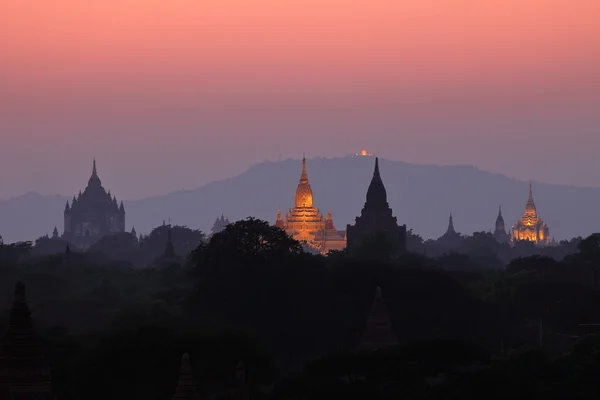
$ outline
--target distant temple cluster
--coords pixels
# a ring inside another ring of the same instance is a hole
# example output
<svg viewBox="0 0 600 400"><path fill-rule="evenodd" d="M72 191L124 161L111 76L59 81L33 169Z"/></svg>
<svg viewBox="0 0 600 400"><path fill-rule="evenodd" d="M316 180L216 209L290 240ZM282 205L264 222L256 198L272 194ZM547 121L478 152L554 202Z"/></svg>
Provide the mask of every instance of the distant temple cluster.
<svg viewBox="0 0 600 400"><path fill-rule="evenodd" d="M387 193L381 177L378 158L375 158L374 172L366 196L366 201L360 215L355 219L355 223L347 225L346 230L338 230L334 223L330 208L325 215L314 205L314 197L307 173L307 160L303 157L300 177L295 193L294 206L283 215L281 210L277 210L275 225L300 242L308 252L326 254L333 250L346 250L351 253L370 240L375 242L384 243L393 254L400 254L406 251L406 225L399 225L387 201ZM92 173L85 190L66 203L64 213L64 230L61 236L55 227L52 238L60 238L84 250L106 235L125 232L125 209L122 201L118 202L116 196L105 190L98 175L96 162L94 159ZM499 208L493 233L497 241L501 243L532 242L539 245L548 245L553 242L548 225L538 216L533 197L533 191L530 183L529 195L524 214L511 229L506 229L501 207ZM459 242L462 236L455 230L453 217L450 215L447 231L440 238L450 247ZM222 231L231 222L222 215L215 222L211 230L213 234ZM363 149L357 156L366 157L372 154ZM136 235L134 228L131 233Z"/></svg>
<svg viewBox="0 0 600 400"><path fill-rule="evenodd" d="M515 243L521 241L531 242L538 245L549 245L553 243L553 239L550 235L549 227L537 214L537 210L533 198L533 192L531 183L530 183L528 200L526 204L524 214L511 229L507 231L500 206L495 224L493 235L498 242L503 243ZM448 228L445 234L438 238L450 245L460 239L461 235L455 231L452 215L450 215Z"/></svg>

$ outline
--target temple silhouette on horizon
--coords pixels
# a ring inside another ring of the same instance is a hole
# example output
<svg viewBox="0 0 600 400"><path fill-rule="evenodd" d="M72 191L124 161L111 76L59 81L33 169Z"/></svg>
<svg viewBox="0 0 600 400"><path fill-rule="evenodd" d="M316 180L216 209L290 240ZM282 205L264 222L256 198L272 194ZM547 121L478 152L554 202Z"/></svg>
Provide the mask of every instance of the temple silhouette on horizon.
<svg viewBox="0 0 600 400"><path fill-rule="evenodd" d="M398 255L406 252L406 225L399 226L387 201L387 193L380 174L378 157L376 158L373 176L367 191L365 203L360 216L356 217L354 225L347 224L347 248L349 253L352 253L359 249L371 238L378 240L385 238L386 242L393 255ZM383 235L376 239L374 235Z"/></svg>
<svg viewBox="0 0 600 400"><path fill-rule="evenodd" d="M67 201L64 212L64 229L62 238L83 251L106 235L116 233L125 232L125 210L123 202L118 203L116 197L105 190L97 173L96 160L94 160L92 173L87 186L83 192L80 191L77 197L73 196L71 203ZM56 228L53 236L58 234Z"/></svg>

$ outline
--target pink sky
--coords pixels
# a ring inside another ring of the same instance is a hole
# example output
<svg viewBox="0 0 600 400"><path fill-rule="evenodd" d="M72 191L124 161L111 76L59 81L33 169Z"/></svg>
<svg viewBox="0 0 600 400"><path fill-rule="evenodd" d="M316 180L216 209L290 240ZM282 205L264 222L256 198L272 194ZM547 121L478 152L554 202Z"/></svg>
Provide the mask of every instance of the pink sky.
<svg viewBox="0 0 600 400"><path fill-rule="evenodd" d="M92 156L98 158L101 175L109 188L127 199L192 187L240 172L252 163L285 157L346 155L365 147L387 158L423 163L469 164L522 179L600 186L600 114L600 3L596 0L289 0L5 0L0 3L0 198L31 191L71 194L85 184Z"/></svg>

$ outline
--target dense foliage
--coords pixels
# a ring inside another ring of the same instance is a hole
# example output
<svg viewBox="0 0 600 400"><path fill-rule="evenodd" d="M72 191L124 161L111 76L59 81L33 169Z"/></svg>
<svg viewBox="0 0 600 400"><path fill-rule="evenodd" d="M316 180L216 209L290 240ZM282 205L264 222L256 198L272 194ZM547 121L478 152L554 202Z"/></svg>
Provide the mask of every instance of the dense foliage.
<svg viewBox="0 0 600 400"><path fill-rule="evenodd" d="M84 254L46 237L32 243L0 244L0 297L6 299L0 325L5 324L12 287L18 279L26 283L30 308L52 365L54 387L59 399L168 399L175 387L181 354L188 351L203 394L228 399L238 361L246 365L253 398L295 399L370 398L448 399L527 397L532 398L575 398L600 394L596 382L600 366L600 337L595 335L595 324L600 323L600 308L595 271L600 262L600 234L563 243L551 248L537 248L522 244L513 247L490 240L489 234L481 233L463 239L460 249L448 249L438 241L424 241L411 233L408 240L412 253L397 259L381 257L367 244L362 257L351 257L340 251L325 257L302 253L300 244L265 222L251 218L230 224L209 237L185 227L161 226L141 240L127 233L104 238ZM399 346L372 353L355 352L377 285L382 288ZM182 263L159 268L152 262L163 253L169 228L175 250L182 258Z"/></svg>

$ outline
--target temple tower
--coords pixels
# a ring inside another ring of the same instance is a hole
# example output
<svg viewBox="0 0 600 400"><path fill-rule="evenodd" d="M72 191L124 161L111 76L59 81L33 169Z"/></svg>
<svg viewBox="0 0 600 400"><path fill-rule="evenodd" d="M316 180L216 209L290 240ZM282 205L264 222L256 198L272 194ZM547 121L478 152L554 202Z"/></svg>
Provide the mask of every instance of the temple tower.
<svg viewBox="0 0 600 400"><path fill-rule="evenodd" d="M122 201L119 206L117 199L104 189L97 172L96 162L94 159L92 173L88 181L88 185L84 191L73 197L71 204L66 203L64 213L64 224L63 239L75 244L78 248L84 250L106 235L116 233L125 232L125 209Z"/></svg>
<svg viewBox="0 0 600 400"><path fill-rule="evenodd" d="M51 400L51 373L41 344L38 338L31 318L31 314L26 301L24 283L18 282L15 286L13 302L6 331L0 340L0 400Z"/></svg>
<svg viewBox="0 0 600 400"><path fill-rule="evenodd" d="M195 381L192 372L189 355L185 353L182 358L178 384L174 393L171 399L174 400L197 400L200 398L197 390Z"/></svg>
<svg viewBox="0 0 600 400"><path fill-rule="evenodd" d="M378 158L376 158L373 176L366 195L366 201L360 216L356 218L355 225L347 225L347 246L349 252L353 252L360 248L366 239L379 232L384 234L392 249L394 254L400 254L406 252L406 225L398 226L397 222L397 218L393 216L392 210L387 201L387 193L380 174L379 167Z"/></svg>
<svg viewBox="0 0 600 400"><path fill-rule="evenodd" d="M503 218L501 206L499 206L498 215L496 219L495 225L494 236L498 242L503 243L507 243L510 239L510 238L505 228L505 223Z"/></svg>
<svg viewBox="0 0 600 400"><path fill-rule="evenodd" d="M512 230L512 241L529 241L538 244L551 244L551 239L549 233L549 229L545 222L537 216L537 210L533 198L532 185L530 182L529 190L529 194L524 213Z"/></svg>
<svg viewBox="0 0 600 400"><path fill-rule="evenodd" d="M382 296L382 292L380 287L377 287L374 299L368 317L364 334L359 345L359 350L365 350L370 351L389 346L397 345L398 341L392 330L390 317L384 300Z"/></svg>
<svg viewBox="0 0 600 400"><path fill-rule="evenodd" d="M447 230L445 234L446 235L456 235L457 233L454 227L453 218L452 214L450 214L449 217L449 221Z"/></svg>
<svg viewBox="0 0 600 400"><path fill-rule="evenodd" d="M461 234L456 231L454 226L453 217L450 213L448 225L446 232L439 238L438 237L438 242L446 249L444 250L458 251L462 244L462 238Z"/></svg>
<svg viewBox="0 0 600 400"><path fill-rule="evenodd" d="M165 249L161 256L160 256L155 260L154 265L158 267L167 267L171 265L176 264L181 262L181 258L176 254L172 240L172 235L170 226L169 225L167 236L167 240L165 245Z"/></svg>
<svg viewBox="0 0 600 400"><path fill-rule="evenodd" d="M307 174L307 162L305 157L303 157L301 174L297 186L294 201L294 208L290 209L284 217L278 209L275 226L285 230L288 235L308 246L311 250L325 254L331 250L341 250L346 247L345 232L336 231L330 213L328 215L329 220L326 220L321 213L314 205L314 201L313 192Z"/></svg>

